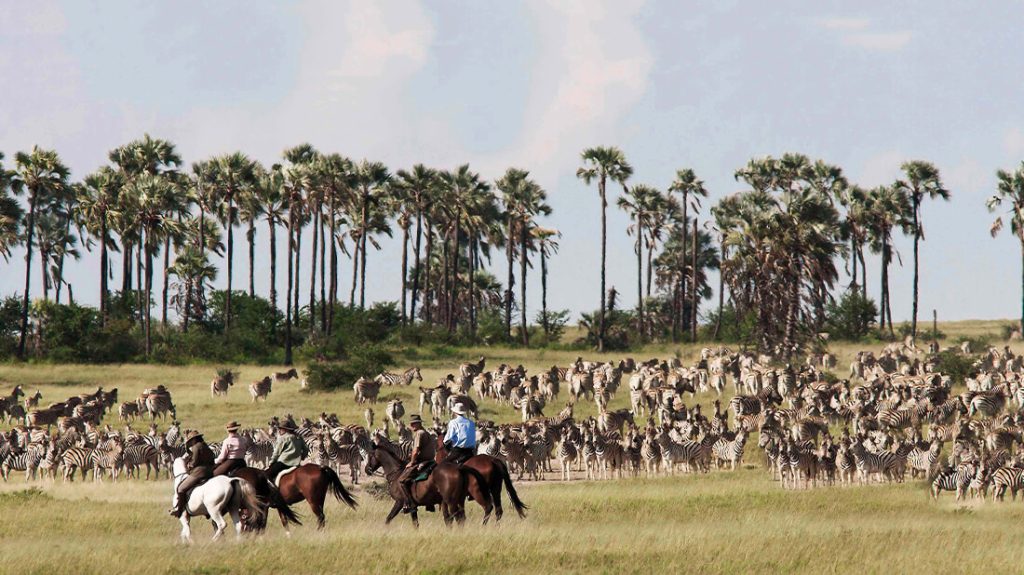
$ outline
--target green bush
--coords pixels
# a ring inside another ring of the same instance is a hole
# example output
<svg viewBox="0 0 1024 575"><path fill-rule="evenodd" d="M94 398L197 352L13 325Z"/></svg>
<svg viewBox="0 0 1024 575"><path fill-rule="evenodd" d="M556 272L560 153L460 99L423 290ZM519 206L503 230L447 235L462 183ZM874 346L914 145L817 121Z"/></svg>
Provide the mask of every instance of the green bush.
<svg viewBox="0 0 1024 575"><path fill-rule="evenodd" d="M966 377L972 374L974 361L971 357L963 355L957 350L949 350L938 353L935 371L951 377L954 384L962 384Z"/></svg>
<svg viewBox="0 0 1024 575"><path fill-rule="evenodd" d="M395 363L391 354L379 346L366 345L353 348L346 360L334 362L318 362L310 364L305 373L309 391L333 391L341 389L351 389L355 381L361 377L371 378Z"/></svg>
<svg viewBox="0 0 1024 575"><path fill-rule="evenodd" d="M717 341L751 345L756 345L756 319L752 313L742 313L731 303L725 305L719 313L717 309L708 314L708 322L701 327L701 337L705 340L714 340L714 331L721 315L721 323Z"/></svg>
<svg viewBox="0 0 1024 575"><path fill-rule="evenodd" d="M830 333L830 339L837 340L860 340L869 334L873 328L875 319L878 314L877 306L873 300L865 297L857 290L852 290L844 293L839 300L831 303L827 306L825 328Z"/></svg>

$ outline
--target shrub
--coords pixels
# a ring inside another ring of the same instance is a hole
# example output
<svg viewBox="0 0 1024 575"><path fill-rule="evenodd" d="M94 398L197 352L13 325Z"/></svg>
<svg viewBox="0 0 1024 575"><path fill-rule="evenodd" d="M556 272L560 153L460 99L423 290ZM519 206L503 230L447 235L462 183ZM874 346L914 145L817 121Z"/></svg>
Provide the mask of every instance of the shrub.
<svg viewBox="0 0 1024 575"><path fill-rule="evenodd" d="M951 377L954 384L961 384L974 370L974 362L972 358L962 354L955 350L947 350L939 353L937 357L935 371Z"/></svg>
<svg viewBox="0 0 1024 575"><path fill-rule="evenodd" d="M756 343L756 319L752 313L742 313L731 303L725 305L720 311L716 309L708 315L708 322L700 328L703 330L702 338L706 340L713 339L715 328L719 321L719 315L721 315L721 320L717 341L752 345Z"/></svg>
<svg viewBox="0 0 1024 575"><path fill-rule="evenodd" d="M543 335L545 343L556 343L560 341L564 334L571 315L569 310L548 310L546 313L542 312L538 312L535 320L537 325L544 329Z"/></svg>
<svg viewBox="0 0 1024 575"><path fill-rule="evenodd" d="M1021 328L1019 323L1015 322L1013 323L1009 323L1001 325L1001 333L1002 339L1007 341L1012 339L1016 333L1019 337L1021 333Z"/></svg>
<svg viewBox="0 0 1024 575"><path fill-rule="evenodd" d="M312 391L332 391L342 389L351 389L355 381L360 377L373 377L394 363L391 354L379 346L366 345L356 347L351 350L347 359L336 362L319 362L310 364L304 373L308 384L308 389Z"/></svg>
<svg viewBox="0 0 1024 575"><path fill-rule="evenodd" d="M877 306L873 300L865 297L857 290L849 290L842 295L840 299L829 304L826 309L826 329L834 340L859 340L871 333L878 311Z"/></svg>

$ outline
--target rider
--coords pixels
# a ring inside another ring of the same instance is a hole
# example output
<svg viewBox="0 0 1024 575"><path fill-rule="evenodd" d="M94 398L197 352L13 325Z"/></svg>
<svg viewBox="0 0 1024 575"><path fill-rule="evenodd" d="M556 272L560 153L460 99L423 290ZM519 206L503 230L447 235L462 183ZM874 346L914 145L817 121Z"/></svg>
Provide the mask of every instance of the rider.
<svg viewBox="0 0 1024 575"><path fill-rule="evenodd" d="M412 494L412 486L413 480L423 467L433 462L435 457L435 449L432 436L423 428L421 416L414 414L410 418L409 428L413 431L412 450L409 462L398 478L399 483L406 499L404 512L409 513L415 511L416 506Z"/></svg>
<svg viewBox="0 0 1024 575"><path fill-rule="evenodd" d="M250 441L247 437L239 435L240 424L236 421L232 421L225 426L228 436L223 442L220 453L215 461L216 466L213 472L213 476L228 475L238 469L242 468L246 466L245 455L250 446Z"/></svg>
<svg viewBox="0 0 1024 575"><path fill-rule="evenodd" d="M185 445L188 455L185 463L188 476L180 483L176 490L177 496L176 506L169 513L178 518L185 511L191 490L212 477L212 469L214 465L214 457L202 434L196 431L192 431L188 434Z"/></svg>
<svg viewBox="0 0 1024 575"><path fill-rule="evenodd" d="M449 422L443 443L448 451L446 461L460 465L476 454L477 437L475 423L466 417L467 409L463 403L455 403L451 410L454 416Z"/></svg>
<svg viewBox="0 0 1024 575"><path fill-rule="evenodd" d="M280 425L277 430L278 434L270 465L267 470L267 476L273 483L281 471L301 465L303 459L307 457L309 450L305 441L295 433L295 429L285 425Z"/></svg>

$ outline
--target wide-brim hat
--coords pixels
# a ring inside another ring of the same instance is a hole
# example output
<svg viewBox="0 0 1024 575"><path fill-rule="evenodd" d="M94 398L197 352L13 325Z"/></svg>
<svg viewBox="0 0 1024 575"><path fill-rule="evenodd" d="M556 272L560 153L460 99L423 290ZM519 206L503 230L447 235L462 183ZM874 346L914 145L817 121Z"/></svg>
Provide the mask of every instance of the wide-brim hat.
<svg viewBox="0 0 1024 575"><path fill-rule="evenodd" d="M230 421L225 427L226 430L230 432L231 431L237 431L242 426L236 421Z"/></svg>
<svg viewBox="0 0 1024 575"><path fill-rule="evenodd" d="M410 425L414 424L418 424L422 425L422 419L418 414L414 414L410 416L410 422L409 420Z"/></svg>
<svg viewBox="0 0 1024 575"><path fill-rule="evenodd" d="M466 407L463 403L456 403L452 406L451 410L454 414L461 415L466 415L467 411L468 411Z"/></svg>
<svg viewBox="0 0 1024 575"><path fill-rule="evenodd" d="M289 433L296 433L296 428L285 425L279 425L278 428L279 431L285 431Z"/></svg>
<svg viewBox="0 0 1024 575"><path fill-rule="evenodd" d="M196 431L191 431L186 437L185 445L189 446L197 441L204 440L203 434Z"/></svg>

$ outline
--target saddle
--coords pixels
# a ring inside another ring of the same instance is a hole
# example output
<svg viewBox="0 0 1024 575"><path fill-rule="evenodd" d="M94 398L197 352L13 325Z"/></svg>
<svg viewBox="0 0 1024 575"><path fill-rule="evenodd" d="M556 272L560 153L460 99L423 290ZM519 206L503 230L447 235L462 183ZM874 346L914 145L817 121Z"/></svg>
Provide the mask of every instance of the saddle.
<svg viewBox="0 0 1024 575"><path fill-rule="evenodd" d="M419 464L418 467L417 474L413 476L412 482L414 483L423 481L429 478L430 474L436 466L435 461L430 461Z"/></svg>
<svg viewBox="0 0 1024 575"><path fill-rule="evenodd" d="M274 482L275 487L280 488L280 483L282 478L286 475L298 469L298 466L294 466L285 469L280 472L275 479Z"/></svg>

